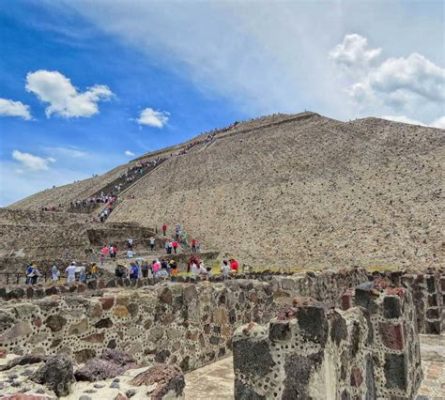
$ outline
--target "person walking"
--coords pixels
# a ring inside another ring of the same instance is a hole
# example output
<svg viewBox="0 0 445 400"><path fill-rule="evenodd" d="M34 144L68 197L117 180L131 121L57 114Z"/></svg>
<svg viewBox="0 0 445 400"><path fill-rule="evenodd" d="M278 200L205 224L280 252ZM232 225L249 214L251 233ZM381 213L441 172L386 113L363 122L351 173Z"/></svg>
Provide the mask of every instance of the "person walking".
<svg viewBox="0 0 445 400"><path fill-rule="evenodd" d="M136 263L134 262L133 261L130 265L130 279L135 281L136 280L139 278L139 269Z"/></svg>
<svg viewBox="0 0 445 400"><path fill-rule="evenodd" d="M53 282L57 282L60 278L60 272L56 264L54 264L51 269L51 274L52 280Z"/></svg>
<svg viewBox="0 0 445 400"><path fill-rule="evenodd" d="M92 279L96 279L98 275L98 268L96 264L97 263L92 263L90 269L90 274Z"/></svg>
<svg viewBox="0 0 445 400"><path fill-rule="evenodd" d="M237 260L235 259L231 259L229 260L230 262L230 268L232 272L233 273L237 273L239 268L239 264Z"/></svg>
<svg viewBox="0 0 445 400"><path fill-rule="evenodd" d="M65 269L65 273L67 278L67 283L70 285L74 284L76 279L75 275L77 268L76 264L74 261Z"/></svg>
<svg viewBox="0 0 445 400"><path fill-rule="evenodd" d="M141 266L141 270L142 276L143 278L147 278L148 276L148 270L149 270L147 262L144 261Z"/></svg>
<svg viewBox="0 0 445 400"><path fill-rule="evenodd" d="M177 255L177 250L179 245L177 241L176 240L172 242L172 247L175 255L176 253Z"/></svg>
<svg viewBox="0 0 445 400"><path fill-rule="evenodd" d="M115 259L117 254L117 248L113 245L111 245L109 250L110 258Z"/></svg>
<svg viewBox="0 0 445 400"><path fill-rule="evenodd" d="M104 258L109 255L109 247L105 245L101 248L100 253L100 254L104 256Z"/></svg>
<svg viewBox="0 0 445 400"><path fill-rule="evenodd" d="M181 230L181 226L180 224L176 224L175 231L175 236L176 240L179 240L180 238Z"/></svg>
<svg viewBox="0 0 445 400"><path fill-rule="evenodd" d="M162 227L163 235L166 236L167 229L167 225L165 224L163 224Z"/></svg>
<svg viewBox="0 0 445 400"><path fill-rule="evenodd" d="M171 270L171 276L176 276L178 272L177 268L177 264L175 260L171 259L169 262L170 272Z"/></svg>
<svg viewBox="0 0 445 400"><path fill-rule="evenodd" d="M82 265L82 266L79 267L79 281L83 283L85 283L87 279L86 271L86 267Z"/></svg>
<svg viewBox="0 0 445 400"><path fill-rule="evenodd" d="M32 269L28 276L30 281L29 283L32 285L35 285L37 282L40 275L41 275L39 270L38 269L34 264L32 267Z"/></svg>
<svg viewBox="0 0 445 400"><path fill-rule="evenodd" d="M221 272L222 274L225 279L229 277L230 273L230 267L227 260L223 260L221 267Z"/></svg>
<svg viewBox="0 0 445 400"><path fill-rule="evenodd" d="M30 274L32 273L33 267L33 262L31 262L27 267L25 272L26 278L25 283L27 284L31 284L31 279Z"/></svg>
<svg viewBox="0 0 445 400"><path fill-rule="evenodd" d="M150 236L149 243L151 251L154 251L155 245L155 239L153 236L151 238Z"/></svg>

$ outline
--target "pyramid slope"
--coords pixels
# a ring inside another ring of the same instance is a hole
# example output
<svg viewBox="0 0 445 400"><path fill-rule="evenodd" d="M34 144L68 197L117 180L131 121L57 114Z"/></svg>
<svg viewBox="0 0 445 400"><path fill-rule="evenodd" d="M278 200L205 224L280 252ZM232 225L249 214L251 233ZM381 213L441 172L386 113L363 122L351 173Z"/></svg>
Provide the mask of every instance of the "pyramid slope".
<svg viewBox="0 0 445 400"><path fill-rule="evenodd" d="M414 126L372 118L343 123L312 113L304 113L295 116L279 115L241 123L219 131L212 142L195 147L185 155L170 158L123 193L116 209L109 218L109 222L137 222L146 226L181 223L208 247L235 256L250 265L312 268L355 265L374 266L426 266L444 263L443 216L445 212L443 193L443 171L445 163L445 136L443 130Z"/></svg>

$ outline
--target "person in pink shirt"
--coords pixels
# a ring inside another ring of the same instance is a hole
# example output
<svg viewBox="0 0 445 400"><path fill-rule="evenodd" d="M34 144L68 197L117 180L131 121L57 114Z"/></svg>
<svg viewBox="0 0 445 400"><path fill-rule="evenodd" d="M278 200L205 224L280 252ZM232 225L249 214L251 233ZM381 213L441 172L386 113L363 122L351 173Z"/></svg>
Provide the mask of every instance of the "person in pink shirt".
<svg viewBox="0 0 445 400"><path fill-rule="evenodd" d="M100 256L99 261L101 266L103 266L105 259L109 254L109 249L106 245L102 247L100 251Z"/></svg>
<svg viewBox="0 0 445 400"><path fill-rule="evenodd" d="M161 268L161 264L158 259L157 259L153 261L152 266L152 270L154 275L156 276L156 275L159 271Z"/></svg>

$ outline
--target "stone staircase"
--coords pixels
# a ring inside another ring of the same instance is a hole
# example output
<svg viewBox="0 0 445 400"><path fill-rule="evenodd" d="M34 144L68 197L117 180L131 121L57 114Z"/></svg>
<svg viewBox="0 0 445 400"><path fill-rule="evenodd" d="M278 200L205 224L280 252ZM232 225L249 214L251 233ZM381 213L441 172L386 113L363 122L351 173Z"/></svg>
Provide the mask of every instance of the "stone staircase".
<svg viewBox="0 0 445 400"><path fill-rule="evenodd" d="M135 184L143 177L150 173L163 163L168 158L160 158L156 160L150 161L150 164L146 165L142 163L128 169L127 172L121 175L98 190L90 196L82 200L79 207L72 203L67 209L68 212L81 213L92 213L105 204L99 201L91 202L92 198L99 199L104 195L117 197Z"/></svg>

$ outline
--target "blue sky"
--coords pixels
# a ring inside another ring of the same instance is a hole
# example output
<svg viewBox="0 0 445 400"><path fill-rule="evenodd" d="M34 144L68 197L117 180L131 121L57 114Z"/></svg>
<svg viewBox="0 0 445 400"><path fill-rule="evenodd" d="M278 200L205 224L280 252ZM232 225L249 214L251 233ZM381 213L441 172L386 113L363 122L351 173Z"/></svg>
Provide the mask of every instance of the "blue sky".
<svg viewBox="0 0 445 400"><path fill-rule="evenodd" d="M36 191L104 172L142 153L185 140L205 130L226 125L231 122L274 112L299 112L308 109L343 120L372 115L445 128L445 84L444 3L440 1L317 1L267 2L263 1L199 2L94 0L29 1L0 2L0 205L4 206Z"/></svg>

